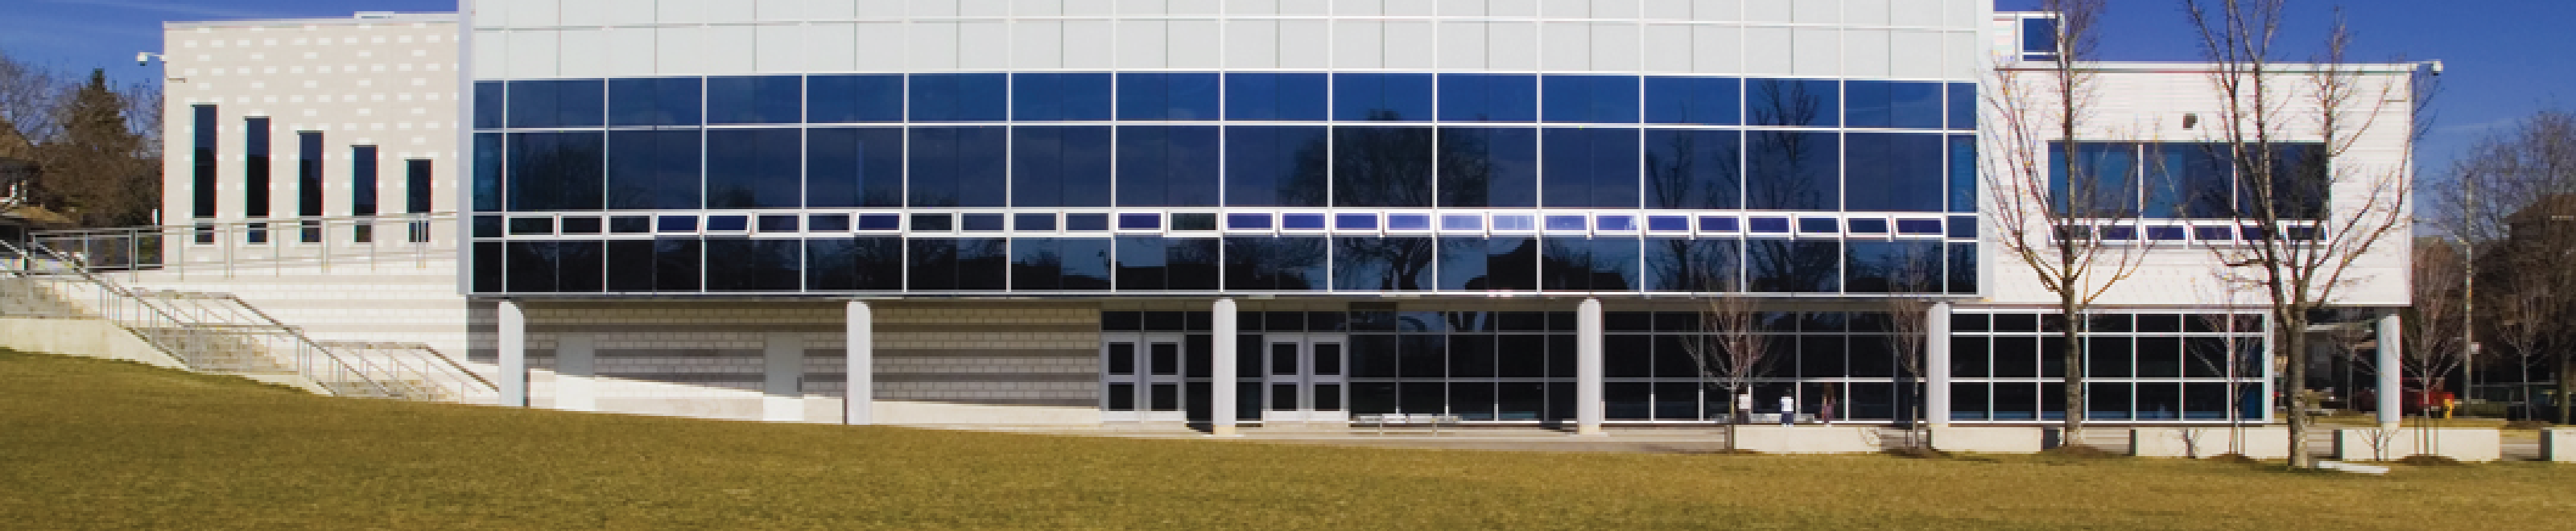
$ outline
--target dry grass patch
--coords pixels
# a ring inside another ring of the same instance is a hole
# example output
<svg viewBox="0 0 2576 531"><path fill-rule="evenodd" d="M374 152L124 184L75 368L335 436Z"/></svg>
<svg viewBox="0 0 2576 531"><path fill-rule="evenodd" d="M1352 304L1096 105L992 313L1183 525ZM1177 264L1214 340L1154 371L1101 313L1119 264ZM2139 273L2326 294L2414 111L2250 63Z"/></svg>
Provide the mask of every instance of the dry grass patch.
<svg viewBox="0 0 2576 531"><path fill-rule="evenodd" d="M1906 459L1883 456L1761 456L1454 451L1327 447L1210 440L1138 440L860 427L742 423L322 398L228 379L187 376L127 363L0 352L0 485L0 525L57 528L817 528L1655 528L1676 527L2117 529L2418 527L2432 519L2464 527L2550 528L2573 508L2560 491L2572 473L2546 464L2407 468L2385 477L2275 473L2260 468L2178 460L1979 456L1975 459ZM172 376L214 385L170 385Z"/></svg>

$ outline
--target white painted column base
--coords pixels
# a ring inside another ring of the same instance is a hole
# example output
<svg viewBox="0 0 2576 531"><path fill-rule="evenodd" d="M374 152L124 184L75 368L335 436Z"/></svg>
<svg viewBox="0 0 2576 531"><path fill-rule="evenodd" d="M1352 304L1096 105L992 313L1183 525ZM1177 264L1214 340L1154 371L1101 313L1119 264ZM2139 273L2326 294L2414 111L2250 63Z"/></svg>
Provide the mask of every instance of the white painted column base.
<svg viewBox="0 0 2576 531"><path fill-rule="evenodd" d="M873 373L872 310L866 301L851 300L845 304L845 366L846 384L844 392L844 425L866 425L875 423L873 396Z"/></svg>
<svg viewBox="0 0 2576 531"><path fill-rule="evenodd" d="M1601 426L1605 416L1603 400L1603 337L1604 333L1602 305L1598 299L1587 298L1580 303L1576 312L1577 332L1576 432L1575 436L1606 436Z"/></svg>
<svg viewBox="0 0 2576 531"><path fill-rule="evenodd" d="M526 323L524 311L515 301L503 300L497 304L498 322L497 331L498 369L497 388L500 406L523 407L528 406L528 371L526 359Z"/></svg>

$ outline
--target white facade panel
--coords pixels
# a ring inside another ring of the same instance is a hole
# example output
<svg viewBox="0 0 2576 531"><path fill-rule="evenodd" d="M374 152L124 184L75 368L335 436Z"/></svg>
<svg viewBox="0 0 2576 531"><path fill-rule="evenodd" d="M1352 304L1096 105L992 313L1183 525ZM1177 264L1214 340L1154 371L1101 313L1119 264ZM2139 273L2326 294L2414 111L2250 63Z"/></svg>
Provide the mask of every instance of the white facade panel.
<svg viewBox="0 0 2576 531"><path fill-rule="evenodd" d="M1850 25L1877 26L1890 24L1891 10L1890 3L1906 1L1907 0L1841 0L1842 18L1843 22Z"/></svg>
<svg viewBox="0 0 2576 531"><path fill-rule="evenodd" d="M1745 8L1740 0L1692 0L1693 20L1708 21L1741 21L1748 20L1744 13Z"/></svg>
<svg viewBox="0 0 2576 531"><path fill-rule="evenodd" d="M1435 67L1434 56L1436 48L1433 27L1428 21L1390 21L1384 24L1384 58L1386 68L1407 69L1429 69Z"/></svg>
<svg viewBox="0 0 2576 531"><path fill-rule="evenodd" d="M806 61L808 69L819 72L836 72L858 70L857 60L856 25L847 23L817 23L806 27Z"/></svg>
<svg viewBox="0 0 2576 531"><path fill-rule="evenodd" d="M1841 16L1841 6L1838 0L1804 0L1793 3L1793 22L1804 24L1839 24L1844 22Z"/></svg>
<svg viewBox="0 0 2576 531"><path fill-rule="evenodd" d="M854 24L855 59L854 70L867 71L901 71L905 65L906 49L905 24L892 22L863 22Z"/></svg>
<svg viewBox="0 0 2576 531"><path fill-rule="evenodd" d="M705 28L700 26L660 27L655 38L656 50L656 72L665 75L702 74L705 69L700 59L706 54L699 49L707 38Z"/></svg>
<svg viewBox="0 0 2576 531"><path fill-rule="evenodd" d="M1983 77L1988 68L1986 54L1982 53L1975 33L1957 32L1941 33L1946 68L1942 75L1955 79L1972 80Z"/></svg>
<svg viewBox="0 0 2576 531"><path fill-rule="evenodd" d="M916 21L908 23L905 54L910 68L925 70L951 70L959 68L957 44L958 23L954 21Z"/></svg>
<svg viewBox="0 0 2576 531"><path fill-rule="evenodd" d="M1555 0L1539 2L1539 16L1548 19L1577 19L1588 18L1589 10L1589 0Z"/></svg>
<svg viewBox="0 0 2576 531"><path fill-rule="evenodd" d="M614 74L615 56L607 29L569 29L559 33L562 58L561 74L568 77L590 78L607 77Z"/></svg>
<svg viewBox="0 0 2576 531"><path fill-rule="evenodd" d="M755 0L751 2L737 2L753 4L753 15L755 20L767 22L781 22L805 20L812 18L808 12L812 4L821 3L816 0Z"/></svg>
<svg viewBox="0 0 2576 531"><path fill-rule="evenodd" d="M1331 3L1331 14L1344 17L1370 17L1383 15L1383 4L1381 0L1338 0Z"/></svg>
<svg viewBox="0 0 2576 531"><path fill-rule="evenodd" d="M968 21L958 25L958 38L959 68L974 70L996 70L1010 68L1011 43L1008 26L1001 21Z"/></svg>
<svg viewBox="0 0 2576 531"><path fill-rule="evenodd" d="M804 40L805 27L797 25L760 25L751 27L754 34L755 70L765 73L801 72L809 69L803 59L809 45Z"/></svg>
<svg viewBox="0 0 2576 531"><path fill-rule="evenodd" d="M1489 68L1498 70L1521 71L1539 69L1538 52L1539 38L1537 24L1524 22L1497 22L1488 24L1487 28L1490 47L1486 52Z"/></svg>
<svg viewBox="0 0 2576 531"><path fill-rule="evenodd" d="M1104 16L1112 14L1115 9L1110 0L1063 0L1062 5L1063 14L1067 16Z"/></svg>
<svg viewBox="0 0 2576 531"><path fill-rule="evenodd" d="M1989 21L1993 12L1993 4L1986 0L1947 0L1944 26L1954 28L1975 28Z"/></svg>
<svg viewBox="0 0 2576 531"><path fill-rule="evenodd" d="M1540 69L1555 71L1579 71L1591 69L1591 27L1588 23L1570 22L1545 22L1540 24Z"/></svg>
<svg viewBox="0 0 2576 531"><path fill-rule="evenodd" d="M708 26L702 34L707 38L700 45L699 71L684 73L702 73L710 75L743 75L757 72L758 52L756 35L752 26Z"/></svg>
<svg viewBox="0 0 2576 531"><path fill-rule="evenodd" d="M1794 72L1792 59L1794 44L1790 28L1777 27L1749 27L1744 29L1745 37L1743 46L1744 70L1748 74L1769 75L1788 75Z"/></svg>
<svg viewBox="0 0 2576 531"><path fill-rule="evenodd" d="M561 23L559 15L560 3L556 0L515 0L501 4L500 11L505 18L502 23L512 27L532 27L555 26Z"/></svg>
<svg viewBox="0 0 2576 531"><path fill-rule="evenodd" d="M1899 26L1936 26L1944 24L1943 11L1947 0L1895 0L1889 4L1889 24Z"/></svg>
<svg viewBox="0 0 2576 531"><path fill-rule="evenodd" d="M567 26L593 26L647 24L652 22L653 11L637 9L630 3L617 0L561 0L560 23Z"/></svg>
<svg viewBox="0 0 2576 531"><path fill-rule="evenodd" d="M1063 0L1013 0L1011 7L1013 15L1022 17L1041 16L1058 16L1063 14Z"/></svg>
<svg viewBox="0 0 2576 531"><path fill-rule="evenodd" d="M1483 22L1453 22L1439 22L1436 31L1438 43L1438 67L1446 69L1488 69L1487 57L1488 45L1487 25Z"/></svg>
<svg viewBox="0 0 2576 531"><path fill-rule="evenodd" d="M1734 26L1700 25L1692 28L1692 71L1701 74L1737 74L1746 72L1743 59L1744 39L1744 30Z"/></svg>
<svg viewBox="0 0 2576 531"><path fill-rule="evenodd" d="M1199 69L1203 70L1221 68L1225 42L1221 39L1220 22L1213 20L1176 20L1169 23L1167 41L1169 45L1168 65L1173 68Z"/></svg>
<svg viewBox="0 0 2576 531"><path fill-rule="evenodd" d="M479 79L497 79L507 77L507 61L509 57L509 34L503 31L489 30L475 30L472 38L474 44L472 52L471 75Z"/></svg>
<svg viewBox="0 0 2576 531"><path fill-rule="evenodd" d="M1333 22L1331 42L1333 57L1332 67L1339 69L1371 69L1384 67L1384 30L1381 22L1370 20L1341 20Z"/></svg>
<svg viewBox="0 0 2576 531"><path fill-rule="evenodd" d="M1331 13L1329 2L1323 2L1296 0L1278 0L1277 13L1283 15L1297 15L1301 16L1314 15L1326 15Z"/></svg>
<svg viewBox="0 0 2576 531"><path fill-rule="evenodd" d="M702 24L708 21L707 15L708 5L718 0L657 0L654 4L657 24Z"/></svg>
<svg viewBox="0 0 2576 531"><path fill-rule="evenodd" d="M1236 16L1253 15L1269 15L1278 13L1279 4L1278 0L1226 0L1225 10L1228 14Z"/></svg>
<svg viewBox="0 0 2576 531"><path fill-rule="evenodd" d="M1486 5L1487 16L1500 17L1531 17L1537 14L1539 0L1493 0Z"/></svg>
<svg viewBox="0 0 2576 531"><path fill-rule="evenodd" d="M756 3L737 0L721 0L707 3L704 9L705 22L719 24L749 23L757 20Z"/></svg>
<svg viewBox="0 0 2576 531"><path fill-rule="evenodd" d="M857 17L857 2L850 0L808 0L805 10L806 15L812 20L823 21L837 21L850 20Z"/></svg>
<svg viewBox="0 0 2576 531"><path fill-rule="evenodd" d="M854 14L857 18L866 19L895 19L904 17L906 13L908 0L855 0L853 6Z"/></svg>
<svg viewBox="0 0 2576 531"><path fill-rule="evenodd" d="M656 28L608 28L600 31L606 40L609 58L606 68L609 76L649 76L657 73L656 56Z"/></svg>
<svg viewBox="0 0 2576 531"><path fill-rule="evenodd" d="M1117 27L1113 22L1102 20L1070 20L1065 23L1063 41L1063 67L1073 69L1108 69L1116 65Z"/></svg>
<svg viewBox="0 0 2576 531"><path fill-rule="evenodd" d="M1056 20L1021 20L1011 24L1014 67L1026 69L1050 69L1063 67L1063 37L1064 23Z"/></svg>
<svg viewBox="0 0 2576 531"><path fill-rule="evenodd" d="M1853 76L1884 77L1890 75L1891 65L1890 35L1888 31L1869 29L1844 30L1844 54L1842 74Z"/></svg>
<svg viewBox="0 0 2576 531"><path fill-rule="evenodd" d="M1009 16L1011 7L1008 0L960 0L957 6L957 15L967 17L1000 17Z"/></svg>
<svg viewBox="0 0 2576 531"><path fill-rule="evenodd" d="M1603 19L1634 19L1640 16L1640 0L1591 0L1590 18Z"/></svg>
<svg viewBox="0 0 2576 531"><path fill-rule="evenodd" d="M1641 68L1639 49L1641 42L1640 26L1633 23L1593 23L1590 28L1591 46L1591 69L1605 71L1635 71Z"/></svg>
<svg viewBox="0 0 2576 531"><path fill-rule="evenodd" d="M1796 17L1795 0L1743 0L1743 20L1750 22L1793 22Z"/></svg>
<svg viewBox="0 0 2576 531"><path fill-rule="evenodd" d="M1226 68L1275 68L1279 66L1279 22L1274 20L1256 20L1237 19L1224 22Z"/></svg>
<svg viewBox="0 0 2576 531"><path fill-rule="evenodd" d="M1793 29L1792 59L1793 63L1792 73L1805 76L1825 76L1840 75L1840 30L1834 29L1800 27Z"/></svg>
<svg viewBox="0 0 2576 531"><path fill-rule="evenodd" d="M1650 72L1690 72L1695 62L1694 26L1686 25L1655 24L1643 26L1643 70Z"/></svg>
<svg viewBox="0 0 2576 531"><path fill-rule="evenodd" d="M1436 14L1436 3L1432 0L1384 0L1382 8L1385 15L1414 17L1419 16L1431 16Z"/></svg>
<svg viewBox="0 0 2576 531"><path fill-rule="evenodd" d="M905 15L914 18L953 17L958 15L956 0L910 0L907 5Z"/></svg>
<svg viewBox="0 0 2576 531"><path fill-rule="evenodd" d="M1928 78L1945 77L1942 34L1927 31L1897 30L1889 33L1890 76L1908 78Z"/></svg>
<svg viewBox="0 0 2576 531"><path fill-rule="evenodd" d="M1152 69L1168 67L1168 53L1165 44L1168 34L1165 20L1130 20L1117 21L1118 67L1124 69Z"/></svg>
<svg viewBox="0 0 2576 531"><path fill-rule="evenodd" d="M508 43L505 73L508 77L519 78L553 77L560 74L558 58L559 42L558 32L549 30L518 30L512 32Z"/></svg>
<svg viewBox="0 0 2576 531"><path fill-rule="evenodd" d="M1439 0L1436 7L1437 15L1445 17L1474 17L1486 15L1488 2L1480 0Z"/></svg>
<svg viewBox="0 0 2576 531"><path fill-rule="evenodd" d="M1693 11L1694 0L1641 0L1640 7L1640 17L1647 20L1669 20L1673 21L1692 20L1694 16Z"/></svg>
<svg viewBox="0 0 2576 531"><path fill-rule="evenodd" d="M1175 15L1188 15L1193 16L1222 14L1223 2L1216 0L1166 0L1165 12Z"/></svg>

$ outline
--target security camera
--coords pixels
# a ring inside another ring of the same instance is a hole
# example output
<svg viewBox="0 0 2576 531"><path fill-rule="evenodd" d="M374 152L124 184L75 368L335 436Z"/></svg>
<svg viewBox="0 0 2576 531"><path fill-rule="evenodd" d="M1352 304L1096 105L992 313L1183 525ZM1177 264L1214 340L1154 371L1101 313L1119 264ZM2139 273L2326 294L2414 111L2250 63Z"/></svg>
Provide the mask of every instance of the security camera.
<svg viewBox="0 0 2576 531"><path fill-rule="evenodd" d="M137 52L136 59L138 66L149 66L150 56L150 52Z"/></svg>

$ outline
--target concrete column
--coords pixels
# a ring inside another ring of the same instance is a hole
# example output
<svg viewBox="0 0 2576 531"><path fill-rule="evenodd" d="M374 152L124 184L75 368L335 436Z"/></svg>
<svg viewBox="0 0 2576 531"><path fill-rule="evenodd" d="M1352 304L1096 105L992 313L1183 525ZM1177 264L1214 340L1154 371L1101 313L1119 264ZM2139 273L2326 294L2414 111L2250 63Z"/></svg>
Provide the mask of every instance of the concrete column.
<svg viewBox="0 0 2576 531"><path fill-rule="evenodd" d="M1576 387L1577 435L1603 435L1601 427L1604 418L1603 391L1603 323L1602 306L1598 299L1587 298L1578 305L1577 318Z"/></svg>
<svg viewBox="0 0 2576 531"><path fill-rule="evenodd" d="M805 420L802 397L804 338L799 334L791 332L769 332L764 336L764 373L763 420L777 422L797 422Z"/></svg>
<svg viewBox="0 0 2576 531"><path fill-rule="evenodd" d="M845 424L858 425L873 424L872 404L873 372L872 310L866 301L851 300L845 304L845 373L847 382L845 392Z"/></svg>
<svg viewBox="0 0 2576 531"><path fill-rule="evenodd" d="M574 333L557 335L556 344L556 360L553 408L571 411L598 411L595 360L595 335Z"/></svg>
<svg viewBox="0 0 2576 531"><path fill-rule="evenodd" d="M1950 332L1952 305L1947 302L1937 302L1928 309L1923 328L1925 332L1923 374L1924 402L1921 406L1927 424L1933 427L1945 427L1951 418L1951 362L1952 358Z"/></svg>
<svg viewBox="0 0 2576 531"><path fill-rule="evenodd" d="M1232 299L1218 299L1212 304L1213 352L1211 366L1210 434L1216 436L1236 436L1238 397L1238 322L1237 303Z"/></svg>
<svg viewBox="0 0 2576 531"><path fill-rule="evenodd" d="M2401 423L2403 390L2401 378L2404 370L2400 355L2402 347L2401 328L2401 317L2397 312L2391 311L2379 320L2376 357L2377 379L2377 420L2382 428L2397 428Z"/></svg>
<svg viewBox="0 0 2576 531"><path fill-rule="evenodd" d="M528 374L526 358L525 332L526 328L524 312L515 301L503 300L498 303L498 370L497 387L500 406L523 407L527 405Z"/></svg>

